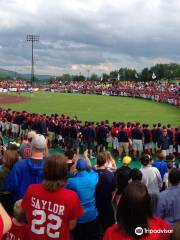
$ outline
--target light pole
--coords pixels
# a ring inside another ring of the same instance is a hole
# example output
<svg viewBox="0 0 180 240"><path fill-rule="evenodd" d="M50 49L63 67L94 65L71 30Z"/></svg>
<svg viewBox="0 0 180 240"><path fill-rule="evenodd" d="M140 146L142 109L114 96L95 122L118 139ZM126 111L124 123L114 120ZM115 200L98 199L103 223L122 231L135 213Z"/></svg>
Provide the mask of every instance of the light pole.
<svg viewBox="0 0 180 240"><path fill-rule="evenodd" d="M34 79L34 52L33 54L34 46L34 42L39 42L39 38L41 38L37 35L27 35L26 40L26 41L31 42L32 46L32 52L31 67L31 86L33 85Z"/></svg>

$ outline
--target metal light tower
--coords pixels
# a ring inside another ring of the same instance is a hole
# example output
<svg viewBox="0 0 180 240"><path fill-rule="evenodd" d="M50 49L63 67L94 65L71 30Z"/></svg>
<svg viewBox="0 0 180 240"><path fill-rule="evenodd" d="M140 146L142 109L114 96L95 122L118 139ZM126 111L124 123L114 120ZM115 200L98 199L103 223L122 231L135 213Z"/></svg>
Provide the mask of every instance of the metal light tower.
<svg viewBox="0 0 180 240"><path fill-rule="evenodd" d="M34 81L34 52L33 54L34 46L34 42L39 42L39 38L41 38L37 35L27 35L26 39L27 41L32 43L32 53L31 68L31 87Z"/></svg>

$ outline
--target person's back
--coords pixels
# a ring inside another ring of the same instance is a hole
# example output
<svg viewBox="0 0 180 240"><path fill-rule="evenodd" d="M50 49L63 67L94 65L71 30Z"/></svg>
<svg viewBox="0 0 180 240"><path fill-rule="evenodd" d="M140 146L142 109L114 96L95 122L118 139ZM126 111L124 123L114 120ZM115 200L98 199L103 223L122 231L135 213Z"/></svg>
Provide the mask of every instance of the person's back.
<svg viewBox="0 0 180 240"><path fill-rule="evenodd" d="M105 166L106 162L106 154L104 153L100 153L97 157L97 171L99 176L99 180L96 186L95 196L96 198L96 206L99 213L99 217L103 230L104 230L112 224L114 223L114 213L112 205L112 194L115 190L115 185L114 174L108 170L107 170Z"/></svg>
<svg viewBox="0 0 180 240"><path fill-rule="evenodd" d="M156 168L151 166L151 159L149 155L144 155L141 160L142 164L141 171L143 176L142 177L142 181L146 186L148 190L149 193L151 194L155 193L159 193L160 190L162 186L162 178L161 178L159 170Z"/></svg>
<svg viewBox="0 0 180 240"><path fill-rule="evenodd" d="M78 221L78 223L90 222L96 218L98 214L97 210L95 206L95 195L94 197L95 191L95 187L98 181L98 174L93 171L94 170L89 170L89 172L85 171L82 171L75 176L76 177L70 178L68 179L68 183L67 188L71 189L77 192L77 193L84 208L84 214Z"/></svg>
<svg viewBox="0 0 180 240"><path fill-rule="evenodd" d="M157 211L157 215L161 217L167 221L172 225L173 225L177 222L180 221L180 198L179 200L180 194L180 170L178 169L172 169L169 173L169 184L170 186L164 191L160 193L158 203Z"/></svg>
<svg viewBox="0 0 180 240"><path fill-rule="evenodd" d="M95 195L95 189L96 185L98 182L98 173L88 167L87 162L83 159L79 159L76 164L76 167L78 171L76 176L68 179L68 181L67 188L73 190L77 193L79 197L84 210L84 215L78 219L76 228L74 229L73 234L73 239L76 240L99 240L100 238L100 229L98 216L98 212L96 208Z"/></svg>
<svg viewBox="0 0 180 240"><path fill-rule="evenodd" d="M110 227L106 232L103 240L132 240L136 239L147 240L169 240L171 227L165 221L159 218L153 216L151 205L151 199L149 194L145 185L139 181L135 182L131 182L126 188L122 195L117 208L116 217L117 223ZM157 233L157 229L163 229L167 231L167 233ZM152 232L148 234L146 231L151 230Z"/></svg>
<svg viewBox="0 0 180 240"><path fill-rule="evenodd" d="M21 207L21 200L19 201L17 201L14 205L13 213L14 217L12 219L12 226L8 233L5 234L3 238L3 240L7 240L11 239L16 240L22 240L26 239L27 240L29 239L27 233L28 227L26 223L26 219L24 213L24 212Z"/></svg>
<svg viewBox="0 0 180 240"><path fill-rule="evenodd" d="M168 164L164 161L165 157L161 152L158 152L157 155L157 159L152 165L152 166L157 168L159 171L161 175L162 180L164 178L164 174L168 171L167 165Z"/></svg>
<svg viewBox="0 0 180 240"><path fill-rule="evenodd" d="M24 195L25 192L30 184L42 182L43 178L43 171L44 163L43 156L46 146L46 142L45 138L41 135L36 135L33 139L31 144L32 148L32 158L20 160L14 165L6 181L6 189L13 193L14 195L14 199L15 201L21 199Z"/></svg>
<svg viewBox="0 0 180 240"><path fill-rule="evenodd" d="M43 240L47 239L70 240L70 232L75 226L78 218L83 215L83 210L79 199L77 195L74 191L69 190L64 187L66 183L67 179L67 169L66 158L62 155L58 154L54 154L46 158L44 169L44 180L42 184L33 184L29 186L22 201L21 205L24 210L27 217L29 238L32 240Z"/></svg>
<svg viewBox="0 0 180 240"><path fill-rule="evenodd" d="M131 162L131 157L127 156L125 156L122 161L123 165L122 167L118 168L115 174L116 178L117 190L117 194L120 195L122 194L125 188L128 184L129 178L130 180L130 176L131 168L130 169L129 165Z"/></svg>

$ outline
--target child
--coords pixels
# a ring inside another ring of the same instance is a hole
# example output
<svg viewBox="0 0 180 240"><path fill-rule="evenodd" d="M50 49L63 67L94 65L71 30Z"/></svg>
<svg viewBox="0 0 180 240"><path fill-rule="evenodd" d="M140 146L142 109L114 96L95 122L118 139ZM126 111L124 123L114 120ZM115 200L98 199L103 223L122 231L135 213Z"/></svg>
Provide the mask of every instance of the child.
<svg viewBox="0 0 180 240"><path fill-rule="evenodd" d="M12 240L10 239L17 240L24 240L24 239L28 240L27 230L27 226L25 217L24 212L21 207L21 201L23 200L18 200L14 205L13 214L14 212L14 217L12 219L12 227L9 232L4 235L3 239L6 240Z"/></svg>

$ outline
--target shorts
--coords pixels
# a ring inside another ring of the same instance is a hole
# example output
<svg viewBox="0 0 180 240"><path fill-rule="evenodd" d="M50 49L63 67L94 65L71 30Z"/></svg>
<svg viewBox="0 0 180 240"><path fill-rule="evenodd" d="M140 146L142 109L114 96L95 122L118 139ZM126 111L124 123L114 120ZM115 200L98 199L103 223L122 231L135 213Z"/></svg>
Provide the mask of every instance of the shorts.
<svg viewBox="0 0 180 240"><path fill-rule="evenodd" d="M6 122L5 125L5 129L8 130L10 129L10 122Z"/></svg>
<svg viewBox="0 0 180 240"><path fill-rule="evenodd" d="M119 143L117 137L113 137L115 138L112 138L112 143L113 149L118 149L119 147Z"/></svg>
<svg viewBox="0 0 180 240"><path fill-rule="evenodd" d="M149 143L145 143L144 145L145 149L152 149L152 143L151 142Z"/></svg>
<svg viewBox="0 0 180 240"><path fill-rule="evenodd" d="M85 144L87 149L89 150L93 150L94 148L94 140L87 140Z"/></svg>
<svg viewBox="0 0 180 240"><path fill-rule="evenodd" d="M165 149L167 150L161 150L161 152L165 157L169 155L169 149Z"/></svg>
<svg viewBox="0 0 180 240"><path fill-rule="evenodd" d="M136 139L134 139L133 142L133 147L132 145L133 149L133 150L143 152L143 147L142 140Z"/></svg>
<svg viewBox="0 0 180 240"><path fill-rule="evenodd" d="M173 154L173 149L174 151L173 145L169 145L169 153L172 154Z"/></svg>
<svg viewBox="0 0 180 240"><path fill-rule="evenodd" d="M119 142L119 148L124 150L126 154L129 152L129 142Z"/></svg>

